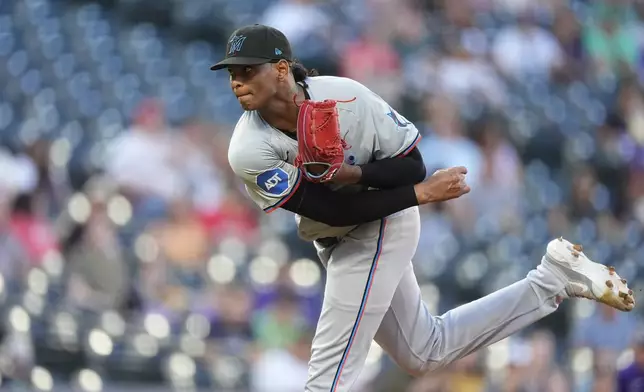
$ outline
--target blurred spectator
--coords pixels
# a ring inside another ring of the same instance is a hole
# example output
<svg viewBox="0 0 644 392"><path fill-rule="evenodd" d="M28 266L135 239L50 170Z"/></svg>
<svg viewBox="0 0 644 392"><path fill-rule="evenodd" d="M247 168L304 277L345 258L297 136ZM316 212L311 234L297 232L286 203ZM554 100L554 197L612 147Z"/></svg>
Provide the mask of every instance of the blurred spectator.
<svg viewBox="0 0 644 392"><path fill-rule="evenodd" d="M258 233L259 217L256 211L252 209L245 195L241 195L235 190L228 190L220 201L217 209L207 212L200 212L200 220L211 237L212 242L216 243L220 239L233 236L247 242L252 242L256 241Z"/></svg>
<svg viewBox="0 0 644 392"><path fill-rule="evenodd" d="M32 159L23 154L13 154L8 148L0 147L0 170L3 174L0 178L0 195L6 200L20 193L31 193L37 186L39 179L38 170Z"/></svg>
<svg viewBox="0 0 644 392"><path fill-rule="evenodd" d="M106 206L106 201L98 198L91 198L91 212L86 222L74 225L64 243L64 256L67 260L65 268L67 279L67 296L69 303L75 307L95 311L100 311L116 309L123 310L130 290L130 272L125 264L114 224L107 215Z"/></svg>
<svg viewBox="0 0 644 392"><path fill-rule="evenodd" d="M482 356L480 352L478 353L472 354L456 362L450 366L450 369L447 381L446 380L447 386L446 392L483 392L485 385L485 379L479 363Z"/></svg>
<svg viewBox="0 0 644 392"><path fill-rule="evenodd" d="M53 217L62 208L64 208L64 199L69 196L69 189L67 189L67 179L64 173L52 169L51 156L52 143L44 139L40 139L35 141L26 147L26 156L22 157L23 163L25 159L31 160L37 171L38 181L33 193L33 199L34 207L39 216L48 217Z"/></svg>
<svg viewBox="0 0 644 392"><path fill-rule="evenodd" d="M31 160L24 156L16 156L7 149L0 148L0 170L3 174L0 178L0 270L6 279L21 279L32 265L36 265L41 261L41 257L48 251L56 248L57 243L53 233L47 223L33 216L30 194L35 188L38 181L38 175L35 166Z"/></svg>
<svg viewBox="0 0 644 392"><path fill-rule="evenodd" d="M414 379L406 390L406 392L443 392L447 391L448 385L448 381L449 373L445 371L435 371L430 374L426 374L421 377Z"/></svg>
<svg viewBox="0 0 644 392"><path fill-rule="evenodd" d="M545 2L541 4L537 4L529 0L489 0L489 2L493 4L495 9L509 14L513 16L519 15L523 14L527 12L533 12L537 11L539 6L546 8L549 2Z"/></svg>
<svg viewBox="0 0 644 392"><path fill-rule="evenodd" d="M12 380L14 383L20 385L23 380L29 379L32 367L36 362L36 354L34 345L27 334L22 333L15 331L9 331L3 338L0 348L0 355L1 361L0 366L3 372L3 389L5 384L10 385Z"/></svg>
<svg viewBox="0 0 644 392"><path fill-rule="evenodd" d="M395 8L393 11L391 9L386 11L385 18L393 12L401 17L387 19L393 22L391 36L392 47L403 59L415 56L420 52L423 52L425 47L429 44L433 37L429 33L430 27L425 22L427 15L419 8L417 3L413 1L405 2L384 2L384 7ZM419 87L427 87L425 86L416 86Z"/></svg>
<svg viewBox="0 0 644 392"><path fill-rule="evenodd" d="M505 366L500 377L491 377L487 379L488 384L485 390L487 392L527 392L527 387L525 381L530 372L530 365L532 361L532 347L521 337L511 337L507 340L496 344L501 344L508 343L508 355L507 366ZM494 361L496 358L492 358Z"/></svg>
<svg viewBox="0 0 644 392"><path fill-rule="evenodd" d="M644 133L641 128L644 124L644 93L639 85L634 83L632 79L625 79L621 84L616 105L615 112L611 118L613 124L613 128L619 128L622 132L618 145L621 156L628 164L627 196L629 201L635 205L638 212L644 191Z"/></svg>
<svg viewBox="0 0 644 392"><path fill-rule="evenodd" d="M185 177L189 183L191 200L197 217L201 222L210 237L209 241L217 242L221 238L231 235L247 241L253 241L256 234L258 212L253 208L244 191L230 186L233 181L230 170L228 170L227 153L228 136L217 127L195 120L182 127L183 142L177 146L185 158L183 164ZM189 200L175 202L178 203L190 203Z"/></svg>
<svg viewBox="0 0 644 392"><path fill-rule="evenodd" d="M59 252L59 246L58 239L53 227L46 218L39 216L34 213L34 202L32 194L20 194L14 199L12 212L9 225L11 231L22 247L27 253L31 266L38 266L49 252Z"/></svg>
<svg viewBox="0 0 644 392"><path fill-rule="evenodd" d="M564 55L565 69L565 73L569 78L578 79L581 77L584 70L584 62L586 58L586 53L584 53L581 32L581 25L574 12L566 6L557 7L553 27L553 33L558 40Z"/></svg>
<svg viewBox="0 0 644 392"><path fill-rule="evenodd" d="M374 91L394 107L400 106L400 96L403 92L404 85L401 78L400 69L401 65L399 55L388 42L388 37L375 25L365 26L361 35L355 40L347 44L340 55L340 76L351 78L369 86Z"/></svg>
<svg viewBox="0 0 644 392"><path fill-rule="evenodd" d="M608 116L604 124L597 129L597 152L592 162L596 168L598 180L605 185L610 193L610 199L611 209L615 216L622 218L626 217L629 212L628 207L629 203L628 198L628 184L630 175L628 165L631 160L633 154L627 151L632 150L633 146L632 139L625 133L623 120L619 116L614 114Z"/></svg>
<svg viewBox="0 0 644 392"><path fill-rule="evenodd" d="M431 277L439 275L446 267L450 256L450 252L454 252L454 232L457 231L450 216L450 210L444 205L438 204L436 205L429 205L420 207L421 215L421 230L419 243L413 261L418 274Z"/></svg>
<svg viewBox="0 0 644 392"><path fill-rule="evenodd" d="M639 146L644 145L644 132L643 128L644 122L644 89L640 86L631 78L627 78L622 81L618 94L617 101L617 114L620 118L624 127L637 144Z"/></svg>
<svg viewBox="0 0 644 392"><path fill-rule="evenodd" d="M25 257L18 257L29 263L12 270L16 272L40 264L44 256L49 252L58 250L58 240L55 233L46 216L37 213L34 198L35 191L38 185L39 177L38 169L34 163L26 154L12 154L7 150L0 148L0 170L3 174L0 179L0 203L3 207L4 230L8 238L13 238L16 242L8 247L13 250L7 250L16 257L19 252Z"/></svg>
<svg viewBox="0 0 644 392"><path fill-rule="evenodd" d="M223 167L217 167L211 158L211 152L214 143L219 142L209 132L215 131L198 121L193 121L182 128L175 147L179 150L179 154L182 158L181 162L182 174L188 183L190 197L194 209L201 213L207 213L218 210L227 190L222 171Z"/></svg>
<svg viewBox="0 0 644 392"><path fill-rule="evenodd" d="M640 330L635 339L632 346L633 352L633 361L625 368L619 371L617 379L617 385L616 392L635 392L644 390L644 336Z"/></svg>
<svg viewBox="0 0 644 392"><path fill-rule="evenodd" d="M164 119L164 114L159 103L150 100L141 104L136 114L133 127L110 142L106 159L106 169L111 178L121 186L123 193L133 200L135 207L139 205L139 201L146 205L146 201L157 200L164 203L186 194L187 186L181 166L184 158L177 146L177 137L170 133Z"/></svg>
<svg viewBox="0 0 644 392"><path fill-rule="evenodd" d="M617 353L610 351L600 351L602 350L594 352L593 365L593 379L592 392L614 391L616 382L616 367Z"/></svg>
<svg viewBox="0 0 644 392"><path fill-rule="evenodd" d="M528 367L528 371L522 384L528 392L551 391L550 385L552 376L557 370L555 353L556 345L555 337L550 331L544 330L537 330L530 335L528 341L530 345L531 361Z"/></svg>
<svg viewBox="0 0 644 392"><path fill-rule="evenodd" d="M642 47L642 25L637 19L633 8L627 3L621 4L608 1L598 1L591 4L591 19L584 25L583 34L584 47L591 58L596 72L601 74L610 73L622 75L629 75L639 60Z"/></svg>
<svg viewBox="0 0 644 392"><path fill-rule="evenodd" d="M310 357L311 349L311 344L314 334L314 330L304 330L298 333L294 340L282 348L275 348L269 349L263 352L252 366L252 387L254 392L300 392L308 377L308 361Z"/></svg>
<svg viewBox="0 0 644 392"><path fill-rule="evenodd" d="M467 136L463 121L454 102L442 96L428 98L425 102L424 119L425 129L420 129L425 136L421 141L418 147L422 154L427 167L427 173L431 174L438 169L453 166L465 166L468 170L468 183L473 188L477 187L481 178L483 167L483 156L479 146Z"/></svg>
<svg viewBox="0 0 644 392"><path fill-rule="evenodd" d="M293 47L299 48L301 43L308 39L309 37L321 34L330 27L331 23L329 18L320 7L320 3L316 0L280 0L267 8L260 23L268 25L278 29L285 34Z"/></svg>
<svg viewBox="0 0 644 392"><path fill-rule="evenodd" d="M548 381L548 385L546 390L550 392L569 392L572 388L572 384L564 371L560 369L555 369L551 375Z"/></svg>
<svg viewBox="0 0 644 392"><path fill-rule="evenodd" d="M579 347L586 347L596 350L609 351L615 353L619 353L628 348L632 341L637 325L633 315L621 313L605 305L597 305L589 317L583 318L574 324L572 333L574 346ZM610 334L601 332L611 330Z"/></svg>
<svg viewBox="0 0 644 392"><path fill-rule="evenodd" d="M153 263L149 263L142 266L140 273L140 282L138 286L141 296L141 308L146 311L160 313L172 320L176 320L189 308L190 302L190 295L187 288L177 283L169 282L166 278L165 272L159 264Z"/></svg>
<svg viewBox="0 0 644 392"><path fill-rule="evenodd" d="M169 204L168 219L151 225L148 232L159 246L158 258L152 262L159 264L164 271L163 275L166 282L180 285L197 289L201 286L204 267L207 260L209 250L209 241L206 230L198 218L189 201L178 199Z"/></svg>
<svg viewBox="0 0 644 392"><path fill-rule="evenodd" d="M555 236L559 233L566 232L570 231L571 225L569 214L569 208L562 206L557 206L557 207L550 209L547 214L548 220L548 232L551 236Z"/></svg>
<svg viewBox="0 0 644 392"><path fill-rule="evenodd" d="M483 154L479 146L465 134L464 124L454 103L443 97L436 97L427 101L426 109L428 133L419 144L418 147L424 158L428 174L432 173L441 168L456 166L465 166L468 170L468 183L472 189L477 189L482 179L485 163ZM448 204L447 208L456 220L456 227L461 230L471 227L474 212L471 197L468 196Z"/></svg>
<svg viewBox="0 0 644 392"><path fill-rule="evenodd" d="M563 66L565 58L561 46L553 34L537 25L532 12L526 12L518 16L518 25L505 27L496 35L492 49L492 55L495 62L504 74L517 80L530 76L546 79Z"/></svg>
<svg viewBox="0 0 644 392"><path fill-rule="evenodd" d="M455 40L447 40L447 54L439 60L435 72L439 92L461 104L465 104L471 101L479 102L498 107L502 106L506 103L505 86L493 67L487 62L480 58L475 57L473 53L460 42Z"/></svg>
<svg viewBox="0 0 644 392"><path fill-rule="evenodd" d="M479 184L472 190L471 201L476 207L476 215L494 217L493 220L500 222L507 228L516 227L520 220L520 204L523 180L521 162L516 149L505 136L505 129L499 118L491 116L483 120L481 125L473 125L478 128L473 130L484 157L484 165Z"/></svg>
<svg viewBox="0 0 644 392"><path fill-rule="evenodd" d="M235 283L229 285L217 288L211 288L210 294L211 294L210 300L214 305L215 313L211 331L209 338L213 339L223 345L230 344L230 348L239 350L238 354L244 353L238 348L241 344L243 351L247 349L246 344L250 344L256 338L251 322L253 303L252 295L247 288Z"/></svg>
<svg viewBox="0 0 644 392"><path fill-rule="evenodd" d="M599 186L593 167L587 166L579 166L574 172L572 176L572 182L570 186L571 196L570 211L570 215L573 220L580 220L584 218L595 218L597 211L595 205L596 197Z"/></svg>
<svg viewBox="0 0 644 392"><path fill-rule="evenodd" d="M3 279L8 281L7 283L10 287L18 285L22 282L28 271L30 264L28 254L13 235L8 229L5 219L1 216L7 213L5 211L8 208L0 203L0 273Z"/></svg>
<svg viewBox="0 0 644 392"><path fill-rule="evenodd" d="M284 348L288 346L298 339L299 331L306 326L306 319L300 309L301 304L297 295L289 289L283 288L278 294L273 303L258 312L253 319L253 328L254 334L260 347L264 349Z"/></svg>
<svg viewBox="0 0 644 392"><path fill-rule="evenodd" d="M475 11L477 7L484 7L483 2L478 2L467 0L446 1L444 0L440 2L444 10L444 24L442 34L448 36L452 36L459 46L473 55L483 57L489 52L489 45L488 38L483 30L479 26L477 22L477 15Z"/></svg>
<svg viewBox="0 0 644 392"><path fill-rule="evenodd" d="M335 73L336 69L335 59L332 55L338 43L331 39L331 33L334 26L333 21L324 10L324 2L317 0L279 0L268 7L261 18L261 23L274 27L283 32L289 40L297 58L309 67L318 69L323 74L330 74Z"/></svg>

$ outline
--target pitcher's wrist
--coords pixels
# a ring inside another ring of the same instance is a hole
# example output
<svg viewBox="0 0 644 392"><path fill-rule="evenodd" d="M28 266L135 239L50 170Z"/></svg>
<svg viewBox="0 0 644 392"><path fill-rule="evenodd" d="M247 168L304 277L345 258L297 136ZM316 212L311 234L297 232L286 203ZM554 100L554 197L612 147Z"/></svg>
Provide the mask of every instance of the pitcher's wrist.
<svg viewBox="0 0 644 392"><path fill-rule="evenodd" d="M362 171L360 166L355 165L350 165L343 163L333 179L333 183L340 184L358 184L362 176Z"/></svg>

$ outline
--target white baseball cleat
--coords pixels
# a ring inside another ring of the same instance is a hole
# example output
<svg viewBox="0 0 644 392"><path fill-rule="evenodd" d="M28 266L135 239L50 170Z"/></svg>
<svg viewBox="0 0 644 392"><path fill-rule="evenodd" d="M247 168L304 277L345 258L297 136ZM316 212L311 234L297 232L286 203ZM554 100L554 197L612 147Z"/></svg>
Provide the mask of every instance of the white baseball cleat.
<svg viewBox="0 0 644 392"><path fill-rule="evenodd" d="M581 297L597 301L605 304L621 311L631 311L635 305L633 291L628 288L626 280L621 278L615 271L614 267L608 267L590 260L584 253L581 245L575 245L561 237L552 241L548 245L544 261L561 273L567 278L569 283L566 288L566 294L570 297Z"/></svg>

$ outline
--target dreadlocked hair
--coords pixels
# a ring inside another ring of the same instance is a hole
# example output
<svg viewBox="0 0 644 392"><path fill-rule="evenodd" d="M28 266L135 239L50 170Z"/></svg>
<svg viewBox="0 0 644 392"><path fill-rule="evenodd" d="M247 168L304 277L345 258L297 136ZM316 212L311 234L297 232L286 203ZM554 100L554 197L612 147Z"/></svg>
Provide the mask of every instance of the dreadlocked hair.
<svg viewBox="0 0 644 392"><path fill-rule="evenodd" d="M297 61L295 61L292 66L292 72L296 83L301 83L306 88L308 88L308 84L305 81L306 78L310 76L319 76L318 70L313 69L309 70L302 64Z"/></svg>

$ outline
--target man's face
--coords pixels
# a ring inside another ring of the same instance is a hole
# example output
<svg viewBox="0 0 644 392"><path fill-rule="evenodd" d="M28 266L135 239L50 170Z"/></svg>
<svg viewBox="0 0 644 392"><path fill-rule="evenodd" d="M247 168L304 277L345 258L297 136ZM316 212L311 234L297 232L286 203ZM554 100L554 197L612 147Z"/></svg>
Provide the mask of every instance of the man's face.
<svg viewBox="0 0 644 392"><path fill-rule="evenodd" d="M228 70L230 77L231 87L239 102L243 109L248 111L261 109L277 92L277 73L272 64L261 64L263 65L239 66L229 66Z"/></svg>

